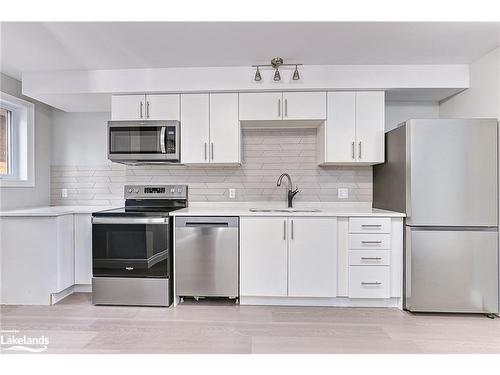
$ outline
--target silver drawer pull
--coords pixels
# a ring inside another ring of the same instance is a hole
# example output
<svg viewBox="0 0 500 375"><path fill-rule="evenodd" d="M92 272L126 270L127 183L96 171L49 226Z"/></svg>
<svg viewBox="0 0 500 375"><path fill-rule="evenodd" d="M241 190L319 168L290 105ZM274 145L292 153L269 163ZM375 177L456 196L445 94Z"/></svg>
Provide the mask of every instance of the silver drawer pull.
<svg viewBox="0 0 500 375"><path fill-rule="evenodd" d="M382 225L380 224L362 224L361 227L382 227Z"/></svg>
<svg viewBox="0 0 500 375"><path fill-rule="evenodd" d="M382 258L380 257L361 257L361 260L382 260Z"/></svg>
<svg viewBox="0 0 500 375"><path fill-rule="evenodd" d="M361 241L362 244L380 244L383 242L379 240L380 241Z"/></svg>
<svg viewBox="0 0 500 375"><path fill-rule="evenodd" d="M361 285L380 285L383 283L376 281L378 282L361 282Z"/></svg>
<svg viewBox="0 0 500 375"><path fill-rule="evenodd" d="M125 269L129 271L134 269L134 267L125 267Z"/></svg>

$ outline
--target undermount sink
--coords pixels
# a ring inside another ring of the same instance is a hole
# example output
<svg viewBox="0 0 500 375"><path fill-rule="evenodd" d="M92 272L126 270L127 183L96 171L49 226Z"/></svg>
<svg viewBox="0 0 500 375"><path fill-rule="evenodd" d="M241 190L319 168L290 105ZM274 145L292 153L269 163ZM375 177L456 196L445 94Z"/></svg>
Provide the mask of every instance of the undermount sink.
<svg viewBox="0 0 500 375"><path fill-rule="evenodd" d="M289 212L287 213L295 212L299 213L302 212L306 213L311 212L321 212L321 210L317 209L295 209L291 208L277 209L267 209L251 208L250 211L253 212Z"/></svg>

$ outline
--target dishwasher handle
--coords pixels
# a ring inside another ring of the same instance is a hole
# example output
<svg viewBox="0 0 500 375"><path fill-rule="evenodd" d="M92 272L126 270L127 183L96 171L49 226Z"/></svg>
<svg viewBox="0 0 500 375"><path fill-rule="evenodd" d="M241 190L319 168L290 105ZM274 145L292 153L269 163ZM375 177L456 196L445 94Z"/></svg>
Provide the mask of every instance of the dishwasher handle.
<svg viewBox="0 0 500 375"><path fill-rule="evenodd" d="M211 227L234 228L239 228L239 217L215 217L176 217L175 224L175 228L202 228Z"/></svg>

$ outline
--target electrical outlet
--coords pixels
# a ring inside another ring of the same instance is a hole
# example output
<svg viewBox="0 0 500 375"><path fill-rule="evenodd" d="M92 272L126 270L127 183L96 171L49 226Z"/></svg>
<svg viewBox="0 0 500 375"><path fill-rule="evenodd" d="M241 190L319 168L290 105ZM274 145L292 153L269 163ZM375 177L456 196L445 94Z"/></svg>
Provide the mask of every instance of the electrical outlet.
<svg viewBox="0 0 500 375"><path fill-rule="evenodd" d="M61 189L62 198L67 198L68 196L68 190L66 188L62 188L64 189Z"/></svg>
<svg viewBox="0 0 500 375"><path fill-rule="evenodd" d="M234 188L230 188L229 191L229 198L234 199L235 197L235 190Z"/></svg>
<svg viewBox="0 0 500 375"><path fill-rule="evenodd" d="M341 199L348 199L349 195L348 190L348 188L338 188L338 198Z"/></svg>

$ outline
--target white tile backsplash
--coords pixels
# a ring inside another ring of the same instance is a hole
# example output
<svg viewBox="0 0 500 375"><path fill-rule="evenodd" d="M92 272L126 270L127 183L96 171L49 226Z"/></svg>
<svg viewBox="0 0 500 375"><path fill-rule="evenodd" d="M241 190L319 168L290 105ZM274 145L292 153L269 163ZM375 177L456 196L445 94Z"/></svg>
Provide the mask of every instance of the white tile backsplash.
<svg viewBox="0 0 500 375"><path fill-rule="evenodd" d="M123 203L123 185L128 184L189 184L189 200L193 202L200 201L279 201L286 199L286 186L276 187L276 181L280 174L286 172L290 174L294 184L298 185L300 192L295 198L296 201L312 202L338 202L338 188L349 188L349 198L340 201L370 203L372 199L372 168L368 166L339 166L319 167L316 163L316 129L289 129L285 130L267 129L244 129L242 137L242 165L238 167L222 167L218 166L194 167L175 165L124 166L113 162L106 165L51 166L51 203L55 205L118 205ZM237 196L233 199L229 198L229 188L235 189ZM62 188L68 189L68 198L62 198Z"/></svg>

